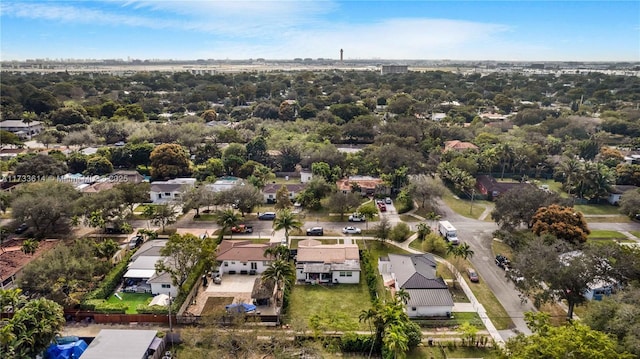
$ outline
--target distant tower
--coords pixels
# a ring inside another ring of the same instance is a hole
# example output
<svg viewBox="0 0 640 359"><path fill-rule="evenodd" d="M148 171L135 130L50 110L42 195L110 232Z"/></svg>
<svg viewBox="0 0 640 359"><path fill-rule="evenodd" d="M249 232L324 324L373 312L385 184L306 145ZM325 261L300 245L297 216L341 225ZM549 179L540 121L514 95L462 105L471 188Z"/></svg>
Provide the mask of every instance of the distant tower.
<svg viewBox="0 0 640 359"><path fill-rule="evenodd" d="M343 59L343 49L340 49L340 60L342 63Z"/></svg>

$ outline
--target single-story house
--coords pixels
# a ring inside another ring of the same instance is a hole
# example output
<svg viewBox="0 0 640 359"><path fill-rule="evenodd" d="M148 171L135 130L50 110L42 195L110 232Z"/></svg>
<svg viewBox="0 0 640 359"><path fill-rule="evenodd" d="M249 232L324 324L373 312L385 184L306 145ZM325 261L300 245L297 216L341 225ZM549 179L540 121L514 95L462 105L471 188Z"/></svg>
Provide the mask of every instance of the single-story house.
<svg viewBox="0 0 640 359"><path fill-rule="evenodd" d="M145 177L137 171L133 170L119 170L113 172L107 176L108 180L117 184L122 183L135 183L137 184L145 181Z"/></svg>
<svg viewBox="0 0 640 359"><path fill-rule="evenodd" d="M134 284L124 286L124 291L141 292L145 292L155 294L166 294L172 297L176 297L178 293L178 287L174 286L171 278L168 273L160 272L156 272L156 263L160 260L169 260L160 254L161 249L166 245L167 240L154 240L145 242L131 258L127 271L124 275L125 283L129 280Z"/></svg>
<svg viewBox="0 0 640 359"><path fill-rule="evenodd" d="M107 358L130 359L146 359L150 357L159 358L165 349L165 341L161 338L157 337L158 331L154 330L137 330L115 329L101 329L99 333L87 348L82 355L82 359L103 359Z"/></svg>
<svg viewBox="0 0 640 359"><path fill-rule="evenodd" d="M8 119L0 122L0 130L4 130L13 133L19 137L25 139L29 139L44 130L44 125L41 121L36 121L24 122L23 120L15 119Z"/></svg>
<svg viewBox="0 0 640 359"><path fill-rule="evenodd" d="M271 256L265 256L265 250L271 246L267 243L253 243L247 240L223 240L217 248L216 260L221 262L219 269L219 274L260 274L270 266L273 259Z"/></svg>
<svg viewBox="0 0 640 359"><path fill-rule="evenodd" d="M606 296L613 294L619 287L618 282L612 278L601 278L599 279L595 279L588 284L588 288L581 294L588 300L595 300L600 301ZM571 251L563 253L559 256L560 262L565 265L570 265L571 260L584 256L583 252L579 251Z"/></svg>
<svg viewBox="0 0 640 359"><path fill-rule="evenodd" d="M208 190L212 192L220 192L224 191L229 190L236 186L245 184L244 180L240 178L230 176L226 176L218 179L212 184L206 184L205 187Z"/></svg>
<svg viewBox="0 0 640 359"><path fill-rule="evenodd" d="M453 140L451 141L445 141L443 152L446 152L451 150L460 152L464 151L469 150L477 151L480 148L472 143L457 140Z"/></svg>
<svg viewBox="0 0 640 359"><path fill-rule="evenodd" d="M495 178L490 175L478 175L476 178L476 187L480 194L485 195L491 200L499 196L503 193L513 188L522 188L528 186L533 186L532 184L524 182L498 182Z"/></svg>
<svg viewBox="0 0 640 359"><path fill-rule="evenodd" d="M265 203L271 204L276 202L276 194L279 189L283 186L287 187L288 196L291 201L295 203L295 197L306 188L306 185L301 183L299 184L279 184L269 183L271 184L266 184L262 191Z"/></svg>
<svg viewBox="0 0 640 359"><path fill-rule="evenodd" d="M359 187L362 194L365 195L372 195L378 193L388 194L388 189L382 179L369 176L350 176L350 177L341 179L336 182L337 190L346 193L352 192L353 186Z"/></svg>
<svg viewBox="0 0 640 359"><path fill-rule="evenodd" d="M151 183L150 192L150 198L153 203L163 203L169 201L176 201L180 199L183 193L189 189L194 187L196 182L196 178L178 178L165 181L156 181Z"/></svg>
<svg viewBox="0 0 640 359"><path fill-rule="evenodd" d="M637 191L640 187L639 187L632 185L617 185L612 188L612 189L610 193L609 192L608 202L613 205L619 205L619 201L620 201L624 193L635 190Z"/></svg>
<svg viewBox="0 0 640 359"><path fill-rule="evenodd" d="M433 113L431 116L431 120L434 121L439 122L445 119L447 115L446 113L442 112L436 112L438 113Z"/></svg>
<svg viewBox="0 0 640 359"><path fill-rule="evenodd" d="M357 284L360 280L360 259L358 246L355 244L337 244L325 245L316 240L308 239L299 242L296 258L296 277L297 281L308 283L338 283Z"/></svg>
<svg viewBox="0 0 640 359"><path fill-rule="evenodd" d="M305 170L301 170L300 173L300 182L302 183L306 183L310 181L312 179L313 175L311 171Z"/></svg>
<svg viewBox="0 0 640 359"><path fill-rule="evenodd" d="M432 254L406 255L389 254L388 257L381 257L377 266L383 278L385 286L389 286L394 293L402 289L406 291L410 297L406 305L406 311L409 317L449 317L454 306L453 298L446 284L442 278L436 276L436 261Z"/></svg>

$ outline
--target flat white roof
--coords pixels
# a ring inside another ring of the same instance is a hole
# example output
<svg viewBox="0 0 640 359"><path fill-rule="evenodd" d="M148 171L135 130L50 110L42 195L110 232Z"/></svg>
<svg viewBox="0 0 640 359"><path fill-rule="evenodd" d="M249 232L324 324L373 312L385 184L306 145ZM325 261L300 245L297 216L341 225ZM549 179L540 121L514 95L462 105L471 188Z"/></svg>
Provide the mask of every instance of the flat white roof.
<svg viewBox="0 0 640 359"><path fill-rule="evenodd" d="M154 275L156 271L155 270L143 269L130 269L125 273L124 277L127 278L146 278L146 279L150 278Z"/></svg>
<svg viewBox="0 0 640 359"><path fill-rule="evenodd" d="M108 329L102 329L86 350L82 355L82 359L106 359L110 358L125 359L142 359L147 358L147 352L156 337L157 330L130 330Z"/></svg>

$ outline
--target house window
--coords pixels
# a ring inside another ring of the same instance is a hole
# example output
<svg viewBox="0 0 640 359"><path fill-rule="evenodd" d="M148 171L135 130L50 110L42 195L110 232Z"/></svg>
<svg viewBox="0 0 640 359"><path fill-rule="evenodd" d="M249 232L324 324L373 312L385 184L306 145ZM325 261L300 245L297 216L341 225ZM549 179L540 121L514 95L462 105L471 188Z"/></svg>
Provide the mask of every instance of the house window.
<svg viewBox="0 0 640 359"><path fill-rule="evenodd" d="M230 266L229 265L229 264L226 260L224 263L225 268L226 267Z"/></svg>
<svg viewBox="0 0 640 359"><path fill-rule="evenodd" d="M352 272L346 272L346 276L348 277L352 277Z"/></svg>
<svg viewBox="0 0 640 359"><path fill-rule="evenodd" d="M269 261L263 261L263 266L267 267L271 264L270 263Z"/></svg>
<svg viewBox="0 0 640 359"><path fill-rule="evenodd" d="M234 265L236 264L235 261L232 261L231 264Z"/></svg>
<svg viewBox="0 0 640 359"><path fill-rule="evenodd" d="M339 276L341 277L345 277L346 276L346 272L340 272Z"/></svg>
<svg viewBox="0 0 640 359"><path fill-rule="evenodd" d="M243 262L242 265L245 266L247 265L247 262Z"/></svg>
<svg viewBox="0 0 640 359"><path fill-rule="evenodd" d="M273 195L269 194L271 195L268 195L269 200L270 199L273 199Z"/></svg>
<svg viewBox="0 0 640 359"><path fill-rule="evenodd" d="M412 307L411 309L412 311L416 311L416 307Z"/></svg>
<svg viewBox="0 0 640 359"><path fill-rule="evenodd" d="M170 198L171 194L172 193L167 192L166 191L164 195L167 196L169 196Z"/></svg>
<svg viewBox="0 0 640 359"><path fill-rule="evenodd" d="M171 285L169 284L161 284L161 286L163 289L167 289L171 287Z"/></svg>

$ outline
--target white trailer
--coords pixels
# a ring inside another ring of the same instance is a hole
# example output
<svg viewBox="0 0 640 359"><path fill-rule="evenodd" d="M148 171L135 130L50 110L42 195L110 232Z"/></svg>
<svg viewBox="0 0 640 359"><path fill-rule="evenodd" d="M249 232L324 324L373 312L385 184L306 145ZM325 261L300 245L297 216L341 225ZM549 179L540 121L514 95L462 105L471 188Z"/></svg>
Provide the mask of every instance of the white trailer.
<svg viewBox="0 0 640 359"><path fill-rule="evenodd" d="M448 221L439 221L438 225L438 229L441 236L446 240L452 244L456 245L459 244L459 240L457 236L457 232L455 227Z"/></svg>

